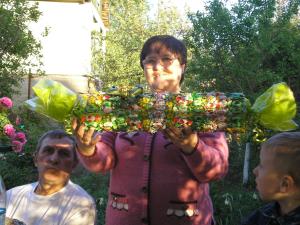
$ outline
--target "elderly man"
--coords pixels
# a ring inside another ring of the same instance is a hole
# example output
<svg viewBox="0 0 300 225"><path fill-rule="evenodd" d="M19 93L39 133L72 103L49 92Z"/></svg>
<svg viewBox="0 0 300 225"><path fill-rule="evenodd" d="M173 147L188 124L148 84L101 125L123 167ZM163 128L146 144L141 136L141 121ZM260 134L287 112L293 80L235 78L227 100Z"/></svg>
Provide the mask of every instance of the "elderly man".
<svg viewBox="0 0 300 225"><path fill-rule="evenodd" d="M53 130L46 133L39 139L36 150L35 157L35 164L38 169L38 182L16 187L7 191L7 208L6 217L18 220L23 222L27 225L88 225L95 224L95 207L94 200L79 186L70 181L70 174L78 162L75 150L75 142L71 136L61 130Z"/></svg>

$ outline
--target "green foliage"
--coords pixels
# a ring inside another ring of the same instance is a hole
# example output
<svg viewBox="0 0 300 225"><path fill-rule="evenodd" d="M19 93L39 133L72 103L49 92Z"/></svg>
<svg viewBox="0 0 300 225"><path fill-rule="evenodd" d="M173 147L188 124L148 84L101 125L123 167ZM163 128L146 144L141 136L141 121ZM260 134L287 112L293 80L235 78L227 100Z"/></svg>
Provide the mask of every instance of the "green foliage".
<svg viewBox="0 0 300 225"><path fill-rule="evenodd" d="M187 32L189 28L188 21L180 14L179 10L174 4L172 0L158 0L157 3L157 13L155 13L153 18L152 18L150 22L151 30L152 30L151 35L155 35L162 34L160 35L168 34L180 38ZM151 36L147 37L148 38Z"/></svg>
<svg viewBox="0 0 300 225"><path fill-rule="evenodd" d="M299 8L299 1L290 0L285 8L283 9L276 5L276 1L254 1L246 0L240 1L231 9L226 8L221 0L214 0L209 3L206 12L198 12L189 16L194 27L187 36L186 34L186 42L192 53L192 58L188 68L186 87L192 88L196 90L203 89L203 91L214 90L212 89L228 92L243 92L253 100L263 91L274 83L285 81L296 91L298 91L294 82L300 80L299 73L299 56L300 52L299 41L300 34L299 25L299 19L294 19Z"/></svg>
<svg viewBox="0 0 300 225"><path fill-rule="evenodd" d="M37 177L37 172L34 166L31 152L24 150L23 153L16 153L12 151L11 147L9 147L8 151L5 153L0 152L0 171L2 177L3 177L5 185L7 189L11 188L15 186L22 185L26 183L33 182ZM14 109L14 113L19 114L23 114L18 109ZM29 138L27 144L31 142ZM26 148L28 147L25 144Z"/></svg>
<svg viewBox="0 0 300 225"><path fill-rule="evenodd" d="M0 3L0 77L0 96L7 96L11 97L11 95L18 92L17 86L19 88L24 76L30 73L30 69L38 68L41 63L39 62L41 45L33 36L28 27L28 23L37 21L40 15L38 8L38 3L34 3L26 0L2 0Z"/></svg>
<svg viewBox="0 0 300 225"><path fill-rule="evenodd" d="M138 83L141 77L141 70L138 63L139 55L139 51L146 36L148 36L145 26L147 19L146 14L147 10L147 6L144 1L138 1L130 0L128 1L122 0L112 1L110 7L110 29L105 39L106 50L104 52L100 49L95 48L93 62L93 73L97 76L104 82L104 86L118 85L121 84L128 85L129 82ZM102 34L94 34L97 36Z"/></svg>
<svg viewBox="0 0 300 225"><path fill-rule="evenodd" d="M28 153L22 154L17 154L13 152L8 152L4 154L0 153L0 166L1 176L3 177L6 188L9 189L13 187L17 186L36 181L37 179L37 171L35 167L34 166L32 155Z"/></svg>

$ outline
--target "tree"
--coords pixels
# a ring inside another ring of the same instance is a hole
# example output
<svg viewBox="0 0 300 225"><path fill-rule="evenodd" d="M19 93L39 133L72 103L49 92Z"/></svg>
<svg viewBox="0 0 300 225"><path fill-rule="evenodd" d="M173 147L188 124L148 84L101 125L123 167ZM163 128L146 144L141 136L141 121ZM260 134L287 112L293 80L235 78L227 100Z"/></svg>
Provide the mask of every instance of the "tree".
<svg viewBox="0 0 300 225"><path fill-rule="evenodd" d="M24 77L25 76L30 73L30 68L38 67L40 64L39 57L40 59L40 44L33 36L28 27L28 22L37 22L40 15L37 3L30 2L26 0L2 0L0 3L0 76L1 81L0 84L0 96L10 96L15 93L18 93L18 89Z"/></svg>
<svg viewBox="0 0 300 225"><path fill-rule="evenodd" d="M283 81L289 82L291 78L299 80L299 55L300 51L299 44L299 21L294 20L295 16L299 9L299 1L290 0L285 6L286 8L279 10L275 0L263 1L241 0L231 9L226 8L221 0L213 0L208 4L206 13L200 12L190 15L193 27L190 33L186 36L186 40L192 52L192 58L187 77L188 85L194 85L194 88L199 90L200 86L205 90L210 90L215 89L227 92L244 92L248 96L254 98L272 84L276 82Z"/></svg>
<svg viewBox="0 0 300 225"><path fill-rule="evenodd" d="M119 0L115 1L111 1L110 10L110 29L107 33L105 40L99 36L102 34L95 34L102 42L105 41L106 47L106 52L95 46L92 66L94 76L99 76L103 82L104 88L114 85L121 86L133 86L140 83L144 83L144 76L139 61L140 51L145 40L155 34L161 34L182 35L183 31L183 23L180 18L179 12L173 7L166 8L167 1L161 1L160 3L161 7L158 14L153 18L149 18L149 7L146 1L142 0Z"/></svg>
<svg viewBox="0 0 300 225"><path fill-rule="evenodd" d="M184 18L181 14L179 10L174 4L172 0L157 0L158 5L157 6L157 11L153 18L151 22L152 23L152 27L153 35L156 34L168 34L180 38L189 30L189 27L187 18ZM187 9L184 10L187 11Z"/></svg>
<svg viewBox="0 0 300 225"><path fill-rule="evenodd" d="M139 65L136 63L139 57L138 51L142 43L143 38L147 35L147 31L144 25L147 19L146 15L147 9L144 1L122 0L117 1L112 1L110 7L110 28L105 39L106 49L104 53L101 48L94 52L93 65L94 73L99 75L105 86L124 84L126 85L130 81L135 82L139 82L140 70Z"/></svg>

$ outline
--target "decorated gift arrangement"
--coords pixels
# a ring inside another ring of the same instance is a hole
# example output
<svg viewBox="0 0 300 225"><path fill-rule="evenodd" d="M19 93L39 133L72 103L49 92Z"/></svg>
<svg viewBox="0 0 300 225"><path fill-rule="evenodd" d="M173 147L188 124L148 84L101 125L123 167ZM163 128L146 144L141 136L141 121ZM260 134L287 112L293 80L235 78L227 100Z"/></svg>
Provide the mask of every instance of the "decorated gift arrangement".
<svg viewBox="0 0 300 225"><path fill-rule="evenodd" d="M275 84L256 100L252 106L247 98L242 93L234 93L226 94L218 92L204 93L182 93L178 94L156 93L144 93L142 87L138 87L125 92L119 92L115 90L107 93L102 92L78 96L58 82L47 80L42 80L33 87L36 97L25 102L33 110L44 114L59 121L64 121L69 123L74 116L88 127L93 127L99 131L138 131L155 132L160 129L163 129L169 126L182 127L190 127L194 130L206 132L210 132L220 130L234 132L244 132L250 127L254 127L253 125L258 124L268 129L283 131L297 129L297 124L292 120L296 113L296 103L292 92L285 83Z"/></svg>

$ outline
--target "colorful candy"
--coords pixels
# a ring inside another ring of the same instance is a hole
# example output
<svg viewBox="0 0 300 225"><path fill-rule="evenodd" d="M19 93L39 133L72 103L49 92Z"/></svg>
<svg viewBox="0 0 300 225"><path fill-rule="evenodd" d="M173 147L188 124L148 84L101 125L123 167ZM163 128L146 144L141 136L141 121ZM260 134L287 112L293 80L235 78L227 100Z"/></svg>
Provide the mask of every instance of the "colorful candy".
<svg viewBox="0 0 300 225"><path fill-rule="evenodd" d="M90 95L84 97L85 101L80 103L73 109L72 114L79 118L81 122L86 124L87 127L94 127L100 131L139 131L155 132L160 129L163 129L169 126L182 127L190 127L194 130L209 132L220 130L245 130L247 115L250 106L249 102L242 94L236 93L225 95L224 93L214 92L205 94L197 93L186 93L177 94L157 93L153 94L143 93L135 91L138 94L125 95L101 93Z"/></svg>

